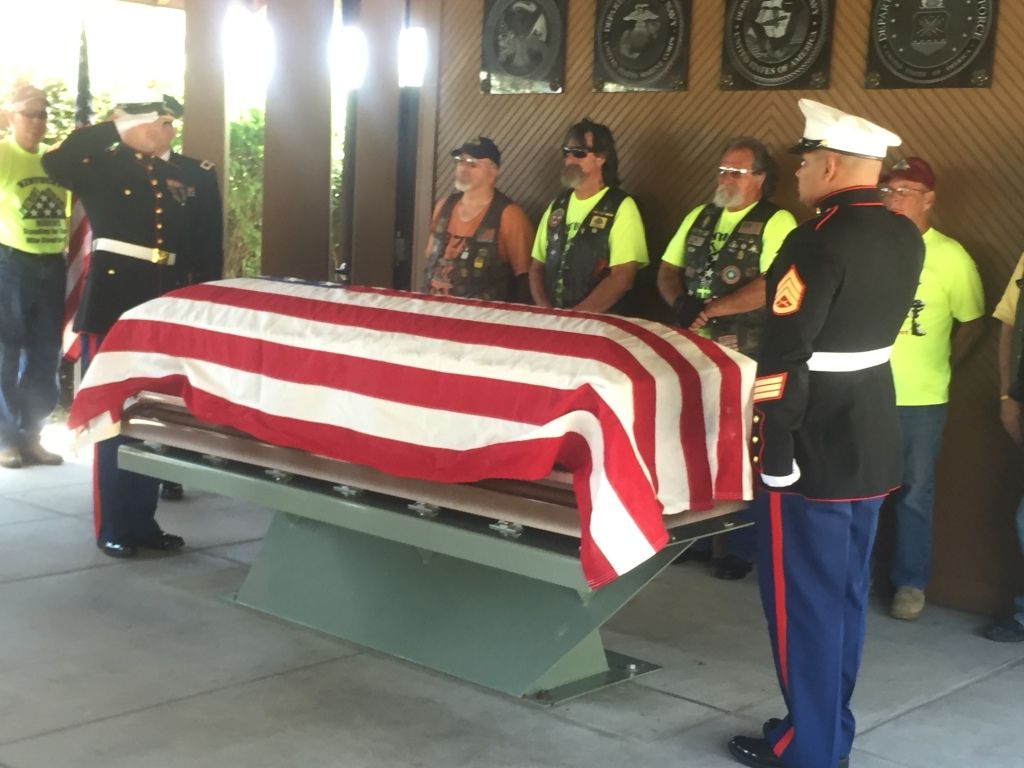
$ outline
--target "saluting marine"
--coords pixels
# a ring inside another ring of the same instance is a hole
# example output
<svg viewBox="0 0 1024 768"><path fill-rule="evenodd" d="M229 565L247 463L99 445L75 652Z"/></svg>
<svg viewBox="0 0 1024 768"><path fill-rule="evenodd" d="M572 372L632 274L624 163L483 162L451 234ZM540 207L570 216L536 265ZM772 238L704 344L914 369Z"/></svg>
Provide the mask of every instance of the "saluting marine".
<svg viewBox="0 0 1024 768"><path fill-rule="evenodd" d="M62 144L42 157L46 173L79 196L89 217L93 233L91 263L73 328L83 334L83 354L86 364L102 343L102 338L123 312L179 286L220 278L222 270L222 209L214 166L170 151L176 133L175 120L183 115L181 104L166 95L162 101L118 105L111 121L77 129ZM166 550L181 548L182 538L162 532L154 519L159 481L117 469L117 448L124 440L113 438L97 444L96 500L95 519L98 546L111 557L131 557L139 547Z"/></svg>
<svg viewBox="0 0 1024 768"><path fill-rule="evenodd" d="M729 744L733 756L746 765L821 768L847 765L856 723L849 707L863 648L869 560L881 502L901 481L903 461L889 353L913 300L925 253L921 236L912 222L885 209L876 186L888 146L899 146L900 137L866 120L804 98L799 103L806 120L804 138L794 150L803 156L797 172L800 202L817 207L820 214L789 234L767 274L768 315L756 378L752 459L763 484L753 507L758 531L758 574L777 672L788 713L765 723L762 738L737 736Z"/></svg>

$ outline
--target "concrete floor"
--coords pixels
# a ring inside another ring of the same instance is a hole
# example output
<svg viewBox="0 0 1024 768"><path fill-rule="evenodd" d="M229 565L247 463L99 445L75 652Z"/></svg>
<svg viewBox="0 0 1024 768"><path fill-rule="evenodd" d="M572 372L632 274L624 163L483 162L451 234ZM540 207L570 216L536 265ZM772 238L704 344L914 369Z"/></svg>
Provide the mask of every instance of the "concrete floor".
<svg viewBox="0 0 1024 768"><path fill-rule="evenodd" d="M242 582L271 514L197 492L178 504L164 503L158 518L166 529L185 536L190 546L183 554L118 561L104 557L91 543L90 467L84 459L58 467L0 471L0 766L6 768L342 767L508 768L532 766L725 768L734 764L725 750L729 736L756 730L764 719L781 712L755 581L719 582L698 564L671 567L619 614L605 632L606 646L662 664L662 671L546 711L230 604L221 599ZM895 622L876 607L870 619L865 660L855 703L860 730L851 762L857 768L1024 768L1024 644L999 645L977 637L979 618L931 606L917 624Z"/></svg>

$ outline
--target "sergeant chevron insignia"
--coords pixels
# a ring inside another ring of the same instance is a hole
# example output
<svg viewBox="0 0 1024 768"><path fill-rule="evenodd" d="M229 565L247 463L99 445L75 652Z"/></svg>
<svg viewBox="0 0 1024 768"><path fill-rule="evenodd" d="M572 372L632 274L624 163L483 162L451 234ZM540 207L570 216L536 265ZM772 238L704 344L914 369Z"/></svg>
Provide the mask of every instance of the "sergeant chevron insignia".
<svg viewBox="0 0 1024 768"><path fill-rule="evenodd" d="M783 316L792 314L798 311L805 293L805 285L798 272L795 265L792 265L780 281L777 287L772 309L773 314Z"/></svg>

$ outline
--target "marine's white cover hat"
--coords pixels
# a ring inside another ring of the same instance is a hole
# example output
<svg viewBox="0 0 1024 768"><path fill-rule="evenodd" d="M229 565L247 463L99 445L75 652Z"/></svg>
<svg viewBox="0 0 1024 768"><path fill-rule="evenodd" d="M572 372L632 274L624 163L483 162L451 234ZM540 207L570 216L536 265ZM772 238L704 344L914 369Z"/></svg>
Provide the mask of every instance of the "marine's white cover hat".
<svg viewBox="0 0 1024 768"><path fill-rule="evenodd" d="M835 108L810 99L800 99L798 105L805 118L805 126L803 136L799 144L791 148L791 152L800 154L821 149L870 158L884 159L889 147L899 146L902 142L898 135L861 117L848 114Z"/></svg>

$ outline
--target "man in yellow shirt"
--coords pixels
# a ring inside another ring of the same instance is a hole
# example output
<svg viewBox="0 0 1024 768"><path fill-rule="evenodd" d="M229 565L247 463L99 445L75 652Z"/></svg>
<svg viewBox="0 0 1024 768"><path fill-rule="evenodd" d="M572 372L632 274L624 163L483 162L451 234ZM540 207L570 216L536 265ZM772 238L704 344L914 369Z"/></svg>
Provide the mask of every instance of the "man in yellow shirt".
<svg viewBox="0 0 1024 768"><path fill-rule="evenodd" d="M0 466L11 469L30 464L61 464L62 458L40 446L40 431L58 399L57 369L59 365L65 282L65 264L63 253L68 239L69 193L47 177L40 160L47 147L41 143L47 128L47 98L42 91L27 84L15 88L4 108L12 132L0 145Z"/></svg>
<svg viewBox="0 0 1024 768"><path fill-rule="evenodd" d="M688 213L663 254L657 280L661 296L672 309L675 322L706 337L755 358L758 354L766 313L765 275L787 235L797 226L791 213L768 201L776 185L776 164L765 146L755 138L741 137L728 140L719 161L713 202L696 207ZM756 536L750 526L727 535L727 552L715 570L716 577L728 580L743 578L751 569L756 552ZM709 559L710 551L694 547L693 559Z"/></svg>
<svg viewBox="0 0 1024 768"><path fill-rule="evenodd" d="M591 312L624 311L623 301L633 284L637 270L649 262L643 223L634 200L619 188L618 159L611 131L606 126L585 119L569 129L562 147L563 167L561 178L565 190L549 205L540 222L533 247L529 281L534 303L539 306L565 308Z"/></svg>
<svg viewBox="0 0 1024 768"><path fill-rule="evenodd" d="M1001 324L998 354L1000 393L1000 416L1003 427L1017 446L1024 444L1022 432L1022 403L1024 399L1024 377L1021 368L1021 353L1024 346L1024 306L1020 302L1021 285L1024 281L1024 254L1022 254L999 303L992 314ZM1024 593L1015 598L1013 615L994 622L982 632L985 637L996 642L1024 642ZM1015 513L1017 535L1020 548L1024 553L1024 497L1019 502Z"/></svg>
<svg viewBox="0 0 1024 768"><path fill-rule="evenodd" d="M902 485L892 496L896 534L890 578L896 591L889 613L896 619L916 620L925 606L925 590L930 574L935 462L939 451L946 417L951 368L964 358L981 336L984 299L980 277L973 261L961 244L929 226L929 217L936 198L934 172L925 160L911 156L898 164L879 180L882 198L889 210L906 216L919 228L925 245L925 259L914 301L893 347L891 361L904 446L904 472Z"/></svg>

